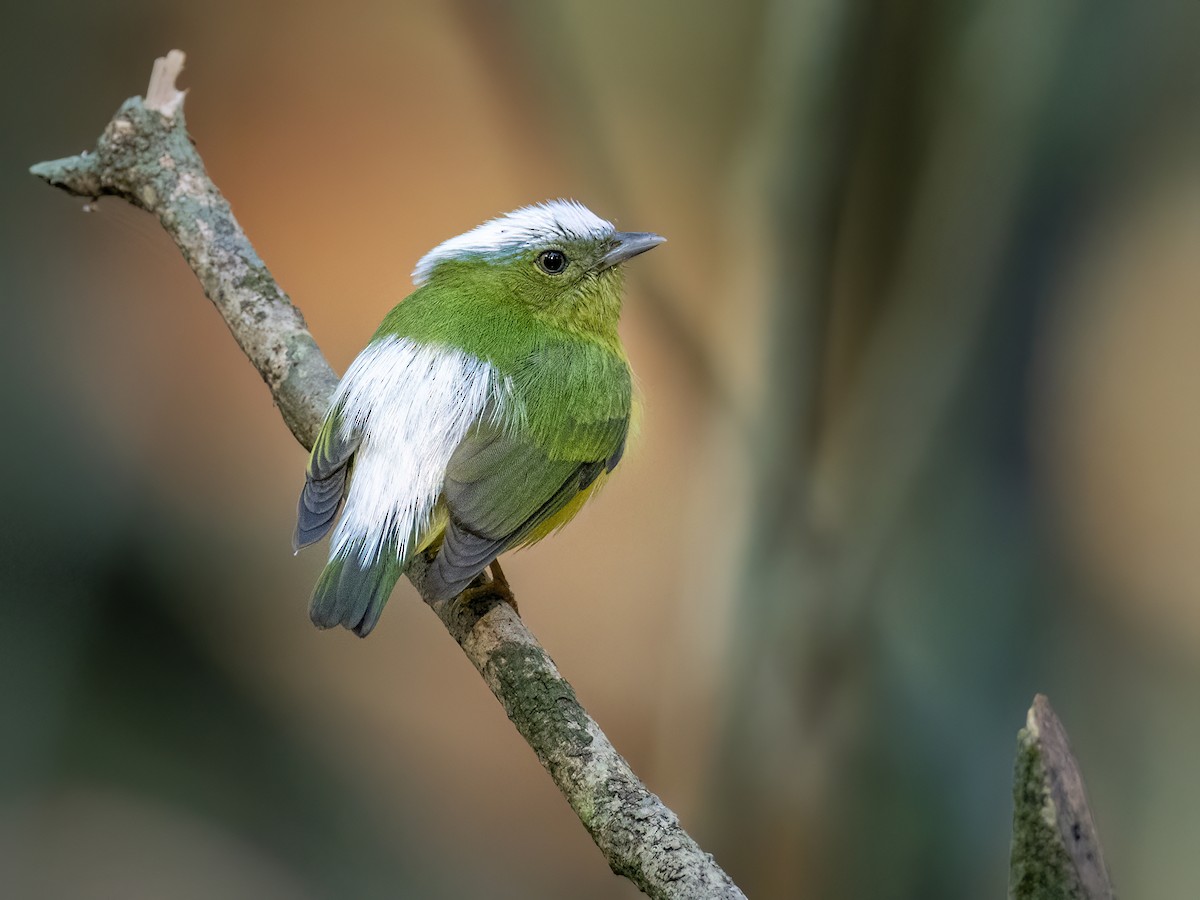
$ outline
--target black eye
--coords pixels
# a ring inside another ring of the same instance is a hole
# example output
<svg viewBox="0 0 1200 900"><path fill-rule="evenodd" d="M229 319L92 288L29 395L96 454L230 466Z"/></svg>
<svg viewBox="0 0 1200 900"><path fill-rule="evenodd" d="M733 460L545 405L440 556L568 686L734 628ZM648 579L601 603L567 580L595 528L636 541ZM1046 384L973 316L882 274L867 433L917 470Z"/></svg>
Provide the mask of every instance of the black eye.
<svg viewBox="0 0 1200 900"><path fill-rule="evenodd" d="M546 250L539 255L537 259L537 263L542 270L549 274L554 275L562 273L568 265L568 260L566 256L562 251L556 250Z"/></svg>

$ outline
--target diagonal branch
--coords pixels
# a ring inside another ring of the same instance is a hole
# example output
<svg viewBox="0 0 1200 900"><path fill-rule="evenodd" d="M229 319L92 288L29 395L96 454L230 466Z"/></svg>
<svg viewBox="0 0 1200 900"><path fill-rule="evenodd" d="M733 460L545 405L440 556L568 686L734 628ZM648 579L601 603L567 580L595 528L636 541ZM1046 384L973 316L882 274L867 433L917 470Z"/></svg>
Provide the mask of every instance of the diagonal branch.
<svg viewBox="0 0 1200 900"><path fill-rule="evenodd" d="M237 342L267 384L288 428L306 449L312 445L338 379L322 355L301 314L277 284L207 174L187 131L182 108L184 93L174 86L185 56L173 50L155 64L146 100L136 96L123 103L100 137L95 152L38 164L30 172L78 197L117 196L155 215L180 249ZM477 669L592 836L614 872L629 878L647 895L660 898L743 897L742 892L681 827L675 814L644 786L576 698L572 688L513 609L498 596L486 594L469 601L431 602L424 587L425 565L416 565L408 576Z"/></svg>

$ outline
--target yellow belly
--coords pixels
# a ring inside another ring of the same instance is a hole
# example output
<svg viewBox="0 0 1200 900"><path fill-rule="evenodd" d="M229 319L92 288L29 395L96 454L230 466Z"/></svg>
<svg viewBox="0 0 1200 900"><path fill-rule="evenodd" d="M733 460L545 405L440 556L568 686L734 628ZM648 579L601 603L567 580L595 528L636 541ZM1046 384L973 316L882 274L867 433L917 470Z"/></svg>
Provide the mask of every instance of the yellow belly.
<svg viewBox="0 0 1200 900"><path fill-rule="evenodd" d="M608 472L602 471L599 475L589 486L578 493L560 510L538 525L525 540L521 541L518 546L528 546L538 541L564 526L576 516L586 503L600 488L607 480Z"/></svg>

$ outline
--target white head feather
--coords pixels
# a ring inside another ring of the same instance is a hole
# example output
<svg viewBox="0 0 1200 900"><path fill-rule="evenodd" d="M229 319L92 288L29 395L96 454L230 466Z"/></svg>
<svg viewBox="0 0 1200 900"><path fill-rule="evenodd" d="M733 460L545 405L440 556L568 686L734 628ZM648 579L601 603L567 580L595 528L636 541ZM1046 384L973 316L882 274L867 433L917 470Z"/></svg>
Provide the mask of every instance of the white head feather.
<svg viewBox="0 0 1200 900"><path fill-rule="evenodd" d="M560 199L521 208L489 221L463 234L443 242L423 256L412 273L413 283L418 286L425 284L436 266L445 261L475 257L488 257L498 259L559 240L565 241L599 239L612 235L615 231L614 224L600 218L577 201Z"/></svg>

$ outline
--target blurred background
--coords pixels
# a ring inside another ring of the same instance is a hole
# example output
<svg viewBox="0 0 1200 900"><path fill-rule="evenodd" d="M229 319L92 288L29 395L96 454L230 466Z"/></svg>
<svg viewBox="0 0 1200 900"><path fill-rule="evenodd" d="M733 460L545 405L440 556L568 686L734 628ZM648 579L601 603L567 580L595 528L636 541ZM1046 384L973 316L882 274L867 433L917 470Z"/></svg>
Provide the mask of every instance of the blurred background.
<svg viewBox="0 0 1200 900"><path fill-rule="evenodd" d="M186 119L212 175L338 371L355 356L429 247L505 210L550 197L575 197L624 228L662 232L671 243L631 266L623 331L647 402L643 435L606 492L564 534L506 562L526 619L636 771L753 898L964 898L1005 894L1014 737L1035 691L1048 693L1073 737L1117 889L1126 897L1179 897L1195 891L1200 800L1200 352L1200 4L1019 0L694 3L162 3L55 1L8 5L1 42L0 378L9 428L1 447L0 893L21 898L629 897L474 671L406 583L368 641L311 628L305 608L324 550L291 557L289 537L305 458L175 249L149 216L105 198L90 210L27 175L29 164L89 149L123 98L144 92L153 59L175 46L188 52Z"/></svg>

